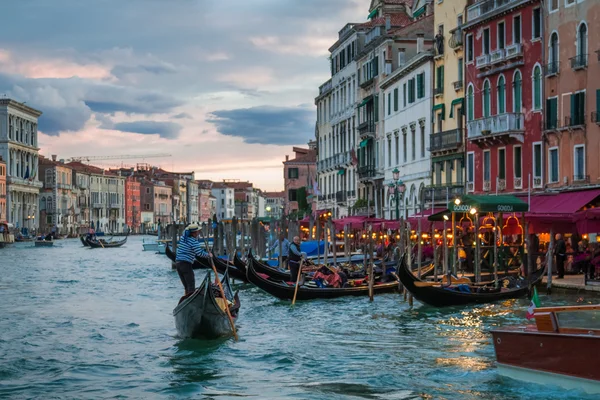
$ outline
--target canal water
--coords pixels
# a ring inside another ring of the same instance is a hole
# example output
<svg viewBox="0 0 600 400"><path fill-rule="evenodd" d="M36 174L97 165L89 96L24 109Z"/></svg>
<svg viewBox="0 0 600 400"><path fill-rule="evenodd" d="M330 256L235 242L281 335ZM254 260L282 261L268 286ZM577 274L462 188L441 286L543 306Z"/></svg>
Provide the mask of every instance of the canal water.
<svg viewBox="0 0 600 400"><path fill-rule="evenodd" d="M435 309L416 302L411 309L398 294L381 295L371 304L367 298L349 298L327 301L301 302L293 308L248 285L238 285L242 306L238 323L240 342L231 339L212 341L181 340L177 338L171 311L184 291L166 256L142 251L142 237L130 237L125 247L114 249L86 249L75 239L56 241L54 248L35 248L32 243L22 243L0 250L0 398L122 398L201 398L398 399L592 399L582 393L515 381L498 375L489 330L500 325L525 323L526 300L462 308ZM542 305L574 304L581 295L554 295L550 298L541 294ZM583 302L600 302L598 298L583 296ZM196 270L197 282L205 273Z"/></svg>

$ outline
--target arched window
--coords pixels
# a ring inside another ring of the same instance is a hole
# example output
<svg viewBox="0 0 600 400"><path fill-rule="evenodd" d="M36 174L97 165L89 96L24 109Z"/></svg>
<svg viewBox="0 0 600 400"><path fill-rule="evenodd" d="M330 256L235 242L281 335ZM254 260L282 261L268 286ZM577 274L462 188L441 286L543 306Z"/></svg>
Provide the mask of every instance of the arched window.
<svg viewBox="0 0 600 400"><path fill-rule="evenodd" d="M582 67L587 65L587 25L583 21L578 28L577 49L577 54L578 56L576 62L578 67Z"/></svg>
<svg viewBox="0 0 600 400"><path fill-rule="evenodd" d="M516 71L513 78L513 113L520 113L522 110L522 79L520 71Z"/></svg>
<svg viewBox="0 0 600 400"><path fill-rule="evenodd" d="M497 85L497 114L504 114L506 111L506 88L505 79L503 75L500 75Z"/></svg>
<svg viewBox="0 0 600 400"><path fill-rule="evenodd" d="M559 45L558 38L558 34L557 32L553 32L550 39L549 58L549 62L552 66L556 65L556 67L559 60L558 43Z"/></svg>
<svg viewBox="0 0 600 400"><path fill-rule="evenodd" d="M538 64L534 68L532 77L533 81L533 110L541 110L542 106L542 77L541 68Z"/></svg>
<svg viewBox="0 0 600 400"><path fill-rule="evenodd" d="M490 117L491 112L490 95L490 83L487 79L484 83L483 91L482 96L483 94L483 117L486 118Z"/></svg>
<svg viewBox="0 0 600 400"><path fill-rule="evenodd" d="M474 120L474 89L473 85L469 85L467 93L467 120L470 121Z"/></svg>

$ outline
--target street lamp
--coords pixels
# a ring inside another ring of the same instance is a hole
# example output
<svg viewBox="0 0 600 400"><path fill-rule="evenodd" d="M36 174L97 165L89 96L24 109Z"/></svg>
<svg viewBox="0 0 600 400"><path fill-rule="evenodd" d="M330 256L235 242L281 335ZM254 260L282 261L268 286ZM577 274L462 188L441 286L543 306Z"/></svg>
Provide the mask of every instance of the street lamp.
<svg viewBox="0 0 600 400"><path fill-rule="evenodd" d="M399 208L399 201L403 196L406 187L404 183L399 179L400 175L398 168L394 168L392 172L393 176L393 183L390 183L389 186L390 190L394 189L394 194L392 195L395 201L396 215L396 219L400 221Z"/></svg>

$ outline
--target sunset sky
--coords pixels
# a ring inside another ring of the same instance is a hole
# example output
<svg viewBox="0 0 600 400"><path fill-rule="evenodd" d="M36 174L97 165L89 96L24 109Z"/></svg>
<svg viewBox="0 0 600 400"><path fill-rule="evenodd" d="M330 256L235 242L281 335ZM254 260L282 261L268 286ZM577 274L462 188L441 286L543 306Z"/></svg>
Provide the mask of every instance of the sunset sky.
<svg viewBox="0 0 600 400"><path fill-rule="evenodd" d="M4 32L0 39L0 95L25 103L44 112L39 122L41 152L45 155L57 154L60 159L75 156L169 153L173 157L144 160L168 169L195 171L198 179L233 179L250 180L264 190L283 190L282 161L295 145L303 145L314 136L315 118L314 98L320 85L329 78L328 47L336 41L338 31L349 21L365 22L370 0L93 0L21 0L4 2L0 20ZM124 160L123 164L132 165L143 160ZM116 165L118 161L102 162L106 166Z"/></svg>

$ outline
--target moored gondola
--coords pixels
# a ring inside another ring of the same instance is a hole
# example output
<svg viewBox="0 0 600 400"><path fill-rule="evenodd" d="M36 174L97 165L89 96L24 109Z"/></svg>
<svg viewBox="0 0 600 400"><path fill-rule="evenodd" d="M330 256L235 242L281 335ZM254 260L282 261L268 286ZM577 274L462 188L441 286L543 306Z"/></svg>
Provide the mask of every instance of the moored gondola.
<svg viewBox="0 0 600 400"><path fill-rule="evenodd" d="M503 300L523 297L527 295L531 286L537 283L542 278L545 268L542 268L536 271L528 278L520 278L508 277L499 279L499 288L491 286L460 284L454 284L449 286L445 286L431 282L424 282L415 277L408 269L403 259L398 268L398 275L401 282L407 290L413 294L415 298L424 303L437 307L462 305L493 302L499 300Z"/></svg>
<svg viewBox="0 0 600 400"><path fill-rule="evenodd" d="M113 248L120 247L126 243L127 241L127 235L123 240L117 241L111 241L107 242L101 239L97 239L97 240L86 238L85 240L91 248Z"/></svg>
<svg viewBox="0 0 600 400"><path fill-rule="evenodd" d="M234 294L230 286L228 274L225 274L222 280L222 284L226 300L223 299L217 286L211 283L211 274L209 270L201 285L193 294L181 301L173 311L175 320L175 324L178 334L182 338L206 338L208 339L225 336L230 336L234 333L226 312L225 307L229 307L230 312L234 321L236 321L239 310L241 304L237 292Z"/></svg>
<svg viewBox="0 0 600 400"><path fill-rule="evenodd" d="M295 282L287 281L281 281L255 270L256 260L249 257L248 270L248 277L249 281L264 291L280 299L289 300L293 299L295 288ZM334 298L346 296L368 296L369 290L366 279L362 279L356 286L350 286L339 288L327 287L323 288L300 286L297 292L296 300L305 300ZM392 292L398 290L398 281L379 283L374 284L374 294Z"/></svg>
<svg viewBox="0 0 600 400"><path fill-rule="evenodd" d="M246 275L247 273L247 266L246 262L241 259L236 252L233 262L235 267L241 271Z"/></svg>
<svg viewBox="0 0 600 400"><path fill-rule="evenodd" d="M252 263L256 272L260 273L265 274L276 280L291 281L292 279L290 275L289 271L283 271L276 267L266 264L255 258L253 253L250 250L248 253L248 267Z"/></svg>

